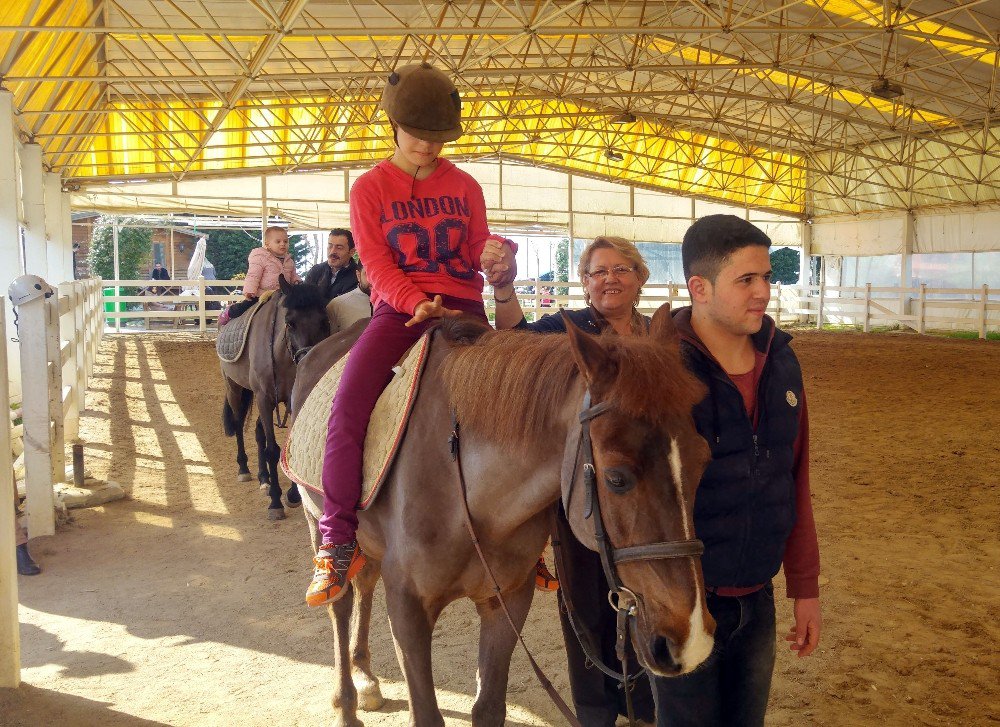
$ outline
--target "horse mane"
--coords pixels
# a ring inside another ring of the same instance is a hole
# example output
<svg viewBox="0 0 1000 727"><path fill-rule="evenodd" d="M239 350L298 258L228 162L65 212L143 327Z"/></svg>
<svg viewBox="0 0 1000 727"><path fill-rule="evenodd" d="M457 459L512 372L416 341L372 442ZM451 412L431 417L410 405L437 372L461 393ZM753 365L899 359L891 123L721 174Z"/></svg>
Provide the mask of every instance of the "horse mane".
<svg viewBox="0 0 1000 727"><path fill-rule="evenodd" d="M287 293L282 296L281 303L287 310L303 310L325 308L326 301L318 285L307 283L301 283L290 287Z"/></svg>
<svg viewBox="0 0 1000 727"><path fill-rule="evenodd" d="M444 360L443 373L450 400L463 427L473 430L504 448L534 447L551 436L567 397L580 375L567 335L514 331L482 332L474 343L455 347ZM665 428L674 419L690 416L691 409L706 393L705 387L685 368L678 347L650 337L624 337L608 332L596 338L613 364L612 378L599 397L624 414Z"/></svg>

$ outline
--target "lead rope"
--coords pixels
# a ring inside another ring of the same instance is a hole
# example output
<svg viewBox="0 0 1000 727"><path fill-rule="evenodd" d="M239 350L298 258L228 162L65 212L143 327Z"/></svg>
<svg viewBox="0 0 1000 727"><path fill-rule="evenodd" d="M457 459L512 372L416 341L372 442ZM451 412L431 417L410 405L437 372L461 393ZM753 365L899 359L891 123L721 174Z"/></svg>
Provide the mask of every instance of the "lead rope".
<svg viewBox="0 0 1000 727"><path fill-rule="evenodd" d="M467 499L467 490L460 455L459 423L453 413L453 426L449 441L451 456L456 463L458 472L458 482L465 524L480 560L492 584L495 596L509 624L528 659L537 679L552 701L572 727L583 727L576 716L559 694L533 657L511 615L502 595L502 591L483 551L472 521Z"/></svg>
<svg viewBox="0 0 1000 727"><path fill-rule="evenodd" d="M278 295L273 295L270 299L275 299L272 320L270 343L270 349L272 369L272 380L274 392L274 415L277 420L274 425L278 428L287 428L287 423L289 415L289 410L287 404L285 408L284 416L281 415L280 408L277 375L277 370L274 347L275 348L278 311L279 308L277 300Z"/></svg>

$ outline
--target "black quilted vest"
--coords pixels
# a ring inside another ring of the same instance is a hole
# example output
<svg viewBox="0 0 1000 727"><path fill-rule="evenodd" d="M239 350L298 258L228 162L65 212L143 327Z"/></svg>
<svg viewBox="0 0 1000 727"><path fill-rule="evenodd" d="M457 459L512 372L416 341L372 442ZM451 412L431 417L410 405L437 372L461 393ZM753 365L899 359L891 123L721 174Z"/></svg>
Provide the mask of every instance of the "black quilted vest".
<svg viewBox="0 0 1000 727"><path fill-rule="evenodd" d="M690 368L709 388L710 393L693 411L698 430L711 446L712 459L698 487L695 502L695 530L705 547L702 563L706 585L717 587L746 587L766 583L780 570L787 539L795 522L795 484L792 471L794 442L798 431L803 389L800 366L789 344L791 337L766 320L763 329L753 337L757 350L765 350L772 330L774 334L759 384L757 403L759 417L756 432L744 406L740 391L719 366L701 350L685 340L681 345Z"/></svg>

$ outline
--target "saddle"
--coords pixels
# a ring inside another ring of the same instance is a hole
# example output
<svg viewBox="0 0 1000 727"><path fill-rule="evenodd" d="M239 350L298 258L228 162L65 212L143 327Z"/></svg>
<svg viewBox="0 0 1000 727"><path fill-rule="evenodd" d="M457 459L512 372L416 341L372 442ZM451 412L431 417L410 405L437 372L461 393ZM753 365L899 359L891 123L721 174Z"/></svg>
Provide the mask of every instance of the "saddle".
<svg viewBox="0 0 1000 727"><path fill-rule="evenodd" d="M220 328L216 342L217 354L222 361L229 363L234 363L242 356L250 326L251 320L256 313L275 291L269 290L262 293L255 304L238 317L230 320L226 325Z"/></svg>
<svg viewBox="0 0 1000 727"><path fill-rule="evenodd" d="M395 375L379 398L373 411L366 434L363 461L363 482L358 508L364 511L373 503L390 469L403 438L430 348L430 335L425 335L414 344L393 369ZM282 471L295 483L318 495L322 495L322 466L331 406L350 353L339 359L319 381L306 399L289 432L280 460Z"/></svg>

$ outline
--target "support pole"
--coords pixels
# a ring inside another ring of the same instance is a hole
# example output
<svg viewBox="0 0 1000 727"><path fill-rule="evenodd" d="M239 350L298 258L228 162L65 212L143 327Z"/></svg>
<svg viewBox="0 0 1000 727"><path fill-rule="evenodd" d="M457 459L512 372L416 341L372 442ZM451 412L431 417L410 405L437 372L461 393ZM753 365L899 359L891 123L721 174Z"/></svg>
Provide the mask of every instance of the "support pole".
<svg viewBox="0 0 1000 727"><path fill-rule="evenodd" d="M901 248L901 270L900 287L904 290L900 293L899 310L901 316L909 315L909 302L912 294L909 289L913 287L913 253L915 237L915 221L912 213L906 212L904 217L903 236ZM917 328L911 323L905 323L911 328Z"/></svg>
<svg viewBox="0 0 1000 727"><path fill-rule="evenodd" d="M118 314L115 318L115 327L116 333L121 333L122 320L120 316L122 307L117 299L121 296L121 288L119 284L120 278L119 237L119 220L116 215L112 219L113 259L114 279L115 277L113 312Z"/></svg>
<svg viewBox="0 0 1000 727"><path fill-rule="evenodd" d="M5 291L10 282L22 272L20 236L17 209L20 192L16 170L16 142L13 117L13 97L10 91L0 88L0 289ZM12 307L4 297L6 328L3 332L7 351L9 394L17 397L21 392L21 383L18 346L12 341L17 338Z"/></svg>
<svg viewBox="0 0 1000 727"><path fill-rule="evenodd" d="M42 147L36 143L27 143L22 145L20 152L22 181L24 224L24 237L25 273L34 274L46 279L54 279L48 271L48 255L46 241L46 228L44 194L44 172L42 166Z"/></svg>
<svg viewBox="0 0 1000 727"><path fill-rule="evenodd" d="M72 240L65 237L65 226L63 222L63 195L61 185L61 177L58 173L44 172L44 199L45 239L46 244L48 279L61 283L72 280L74 276L66 274L72 270Z"/></svg>
<svg viewBox="0 0 1000 727"><path fill-rule="evenodd" d="M65 419L63 397L63 385L59 305L58 290L55 295L44 300L46 317L45 338L45 352L47 367L38 371L46 371L48 382L48 404L50 435L50 463L52 482L62 482L65 478Z"/></svg>
<svg viewBox="0 0 1000 727"><path fill-rule="evenodd" d="M979 308L979 339L986 340L987 336L987 308L989 296L989 287L987 284L983 284Z"/></svg>
<svg viewBox="0 0 1000 727"><path fill-rule="evenodd" d="M863 332L868 333L870 332L871 293L871 284L870 282L865 285L866 290L864 308L864 313Z"/></svg>
<svg viewBox="0 0 1000 727"><path fill-rule="evenodd" d="M30 537L55 534L52 455L50 421L50 388L49 364L47 359L46 330L48 302L53 299L37 298L18 306L17 332L20 340L21 370L29 373L23 380L22 410L26 496L26 511Z"/></svg>
<svg viewBox="0 0 1000 727"><path fill-rule="evenodd" d="M66 280L75 280L77 276L74 260L73 246L74 242L72 217L71 196L71 192L62 192L61 199L61 219L63 227L63 239L65 247L63 259L63 263L65 267L64 274Z"/></svg>
<svg viewBox="0 0 1000 727"><path fill-rule="evenodd" d="M10 425L10 418L5 413L0 423L0 511L0 688L17 688L20 683L20 657L17 578L14 544L15 540L15 516L11 505L15 500L15 483L13 477ZM0 401L10 401L8 384L6 347L0 346ZM5 330L6 297L0 307L0 331Z"/></svg>
<svg viewBox="0 0 1000 727"><path fill-rule="evenodd" d="M917 332L920 334L924 334L926 329L925 320L926 298L926 283L921 283L920 286L918 304L918 311Z"/></svg>

